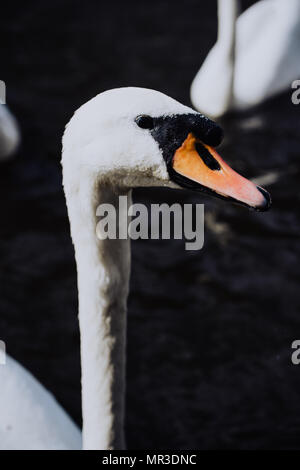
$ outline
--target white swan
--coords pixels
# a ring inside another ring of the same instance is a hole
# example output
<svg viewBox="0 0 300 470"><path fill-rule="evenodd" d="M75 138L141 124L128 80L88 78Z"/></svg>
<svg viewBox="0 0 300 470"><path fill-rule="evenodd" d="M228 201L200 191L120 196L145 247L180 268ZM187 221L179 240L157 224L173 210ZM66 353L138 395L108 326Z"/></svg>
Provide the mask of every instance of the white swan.
<svg viewBox="0 0 300 470"><path fill-rule="evenodd" d="M6 365L0 365L0 450L76 450L81 448L81 432L50 393L24 368L9 356L6 356Z"/></svg>
<svg viewBox="0 0 300 470"><path fill-rule="evenodd" d="M238 201L257 210L266 210L270 204L268 193L231 170L212 147L220 143L221 133L219 126L193 110L156 91L136 88L121 88L102 93L84 105L76 112L67 126L63 139L63 152L62 156L63 180L78 271L79 315L81 338L83 432L83 449L121 449L125 446L123 430L125 381L126 309L130 268L130 241L125 239L111 240L98 240L96 233L96 208L101 203L111 203L118 210L118 195L131 196L131 188L141 186L187 187L197 191L217 195L225 199Z"/></svg>
<svg viewBox="0 0 300 470"><path fill-rule="evenodd" d="M81 432L51 394L23 367L10 357L6 355L6 363L0 366L0 450L44 450L81 449ZM5 160L13 154L19 144L20 136L16 120L4 104L0 104L0 160Z"/></svg>
<svg viewBox="0 0 300 470"><path fill-rule="evenodd" d="M14 153L18 146L20 141L20 135L17 123L14 117L5 105L0 103L0 161L8 158Z"/></svg>
<svg viewBox="0 0 300 470"><path fill-rule="evenodd" d="M271 97L291 87L293 81L300 78L300 0L263 0L259 1L249 8L237 19L238 13L238 0L218 0L218 39L215 45L208 55L191 86L191 100L196 109L214 118L218 118L230 110L243 110L258 104Z"/></svg>

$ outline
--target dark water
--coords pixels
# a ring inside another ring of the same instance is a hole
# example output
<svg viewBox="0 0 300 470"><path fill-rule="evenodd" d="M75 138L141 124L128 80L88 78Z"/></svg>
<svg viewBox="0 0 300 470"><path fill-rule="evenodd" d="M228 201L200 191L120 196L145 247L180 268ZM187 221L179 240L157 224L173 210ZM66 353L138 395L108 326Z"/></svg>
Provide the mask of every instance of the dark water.
<svg viewBox="0 0 300 470"><path fill-rule="evenodd" d="M249 113L230 117L223 124L226 134L222 154L238 170L250 178L275 173L276 181L269 186L274 202L272 212L259 214L190 193L155 190L135 190L135 202L205 202L206 220L205 246L201 252L186 252L182 241L138 241L133 243L133 265L129 305L126 433L129 448L214 448L233 449L300 448L300 368L291 364L291 342L300 338L299 160L300 156L299 107L291 105L290 92ZM52 392L73 417L80 423L80 377L75 266L61 181L60 143L64 125L78 106L103 90L120 86L134 85L157 89L189 105L189 86L197 70L214 41L216 32L215 2L194 0L165 2L31 1L21 4L10 1L1 12L1 77L7 84L8 102L20 121L24 141L15 161L0 166L0 338L6 341L9 353L34 373Z"/></svg>

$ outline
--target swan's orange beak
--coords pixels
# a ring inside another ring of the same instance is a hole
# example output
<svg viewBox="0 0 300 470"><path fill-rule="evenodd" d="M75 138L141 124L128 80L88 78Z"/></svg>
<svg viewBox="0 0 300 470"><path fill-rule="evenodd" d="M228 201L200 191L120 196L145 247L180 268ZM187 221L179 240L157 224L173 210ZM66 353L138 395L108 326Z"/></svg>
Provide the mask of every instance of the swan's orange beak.
<svg viewBox="0 0 300 470"><path fill-rule="evenodd" d="M268 210L271 205L271 199L269 193L256 185L239 174L229 167L216 151L215 149L203 143L191 133L175 153L172 162L172 169L185 180L199 184L204 191L212 192L219 196L242 204L260 211Z"/></svg>

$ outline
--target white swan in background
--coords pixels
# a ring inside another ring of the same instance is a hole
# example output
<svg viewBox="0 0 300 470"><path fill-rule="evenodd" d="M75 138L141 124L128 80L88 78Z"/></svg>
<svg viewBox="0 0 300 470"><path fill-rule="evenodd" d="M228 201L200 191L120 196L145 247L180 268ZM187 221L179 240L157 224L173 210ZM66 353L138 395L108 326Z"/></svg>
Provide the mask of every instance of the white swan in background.
<svg viewBox="0 0 300 470"><path fill-rule="evenodd" d="M300 0L262 0L257 2L238 17L239 4L238 0L218 0L218 40L201 67L194 80L191 87L191 100L196 109L216 119L229 110L243 110L258 104L271 97L291 87L293 81L300 78Z"/></svg>
<svg viewBox="0 0 300 470"><path fill-rule="evenodd" d="M0 450L76 450L81 449L81 432L50 393L23 367L10 357L6 355L6 364L0 365Z"/></svg>
<svg viewBox="0 0 300 470"><path fill-rule="evenodd" d="M0 365L0 450L56 450L70 449L75 450L81 448L81 434L78 428L50 393L23 367L10 357L6 355L6 363ZM0 104L0 161L8 158L15 152L20 140L20 136L16 120L4 104Z"/></svg>
<svg viewBox="0 0 300 470"><path fill-rule="evenodd" d="M79 314L81 341L83 436L83 449L122 449L125 445L123 426L124 411L126 339L126 304L128 292L130 268L130 243L128 239L104 240L96 234L97 219L96 212L99 203L111 203L119 213L119 195L126 195L130 201L132 188L145 186L186 187L204 193L214 194L225 199L236 201L259 210L266 210L271 205L268 193L236 173L224 162L212 146L219 145L221 138L220 128L210 120L165 95L152 90L136 88L121 88L102 93L78 109L67 126L64 134L62 160L64 186L76 259L78 276Z"/></svg>
<svg viewBox="0 0 300 470"><path fill-rule="evenodd" d="M19 144L20 140L20 135L18 126L16 120L9 110L5 104L0 104L0 161L8 159L16 150Z"/></svg>

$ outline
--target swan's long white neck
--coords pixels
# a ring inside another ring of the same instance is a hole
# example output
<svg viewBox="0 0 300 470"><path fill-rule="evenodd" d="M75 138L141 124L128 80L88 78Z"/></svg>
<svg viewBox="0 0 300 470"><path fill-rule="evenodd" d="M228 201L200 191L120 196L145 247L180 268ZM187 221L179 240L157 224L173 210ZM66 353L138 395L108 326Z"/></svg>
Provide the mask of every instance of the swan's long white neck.
<svg viewBox="0 0 300 470"><path fill-rule="evenodd" d="M228 110L234 99L234 88L235 66L236 42L236 26L239 9L239 0L218 0L218 40L217 42L219 50L227 66L228 79L227 86L227 91L225 98L224 109Z"/></svg>
<svg viewBox="0 0 300 470"><path fill-rule="evenodd" d="M218 41L220 45L224 50L224 52L230 53L234 56L236 33L236 22L238 17L239 7L239 0L218 0Z"/></svg>
<svg viewBox="0 0 300 470"><path fill-rule="evenodd" d="M76 190L65 185L65 189L78 272L79 316L81 340L82 384L83 444L83 449L121 449L125 447L123 430L124 424L126 321L126 304L129 286L130 264L130 240L98 240L96 233L96 208L101 203L110 203L118 209L118 196L125 193L112 186L99 184L93 174L89 177L81 174Z"/></svg>

